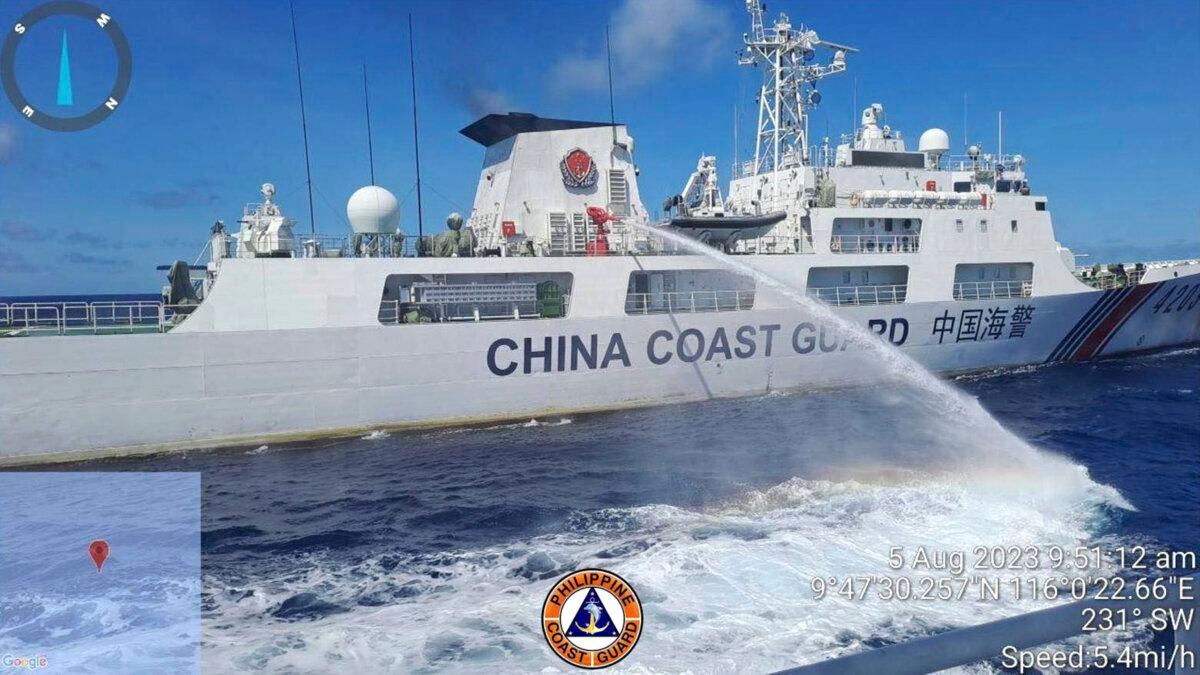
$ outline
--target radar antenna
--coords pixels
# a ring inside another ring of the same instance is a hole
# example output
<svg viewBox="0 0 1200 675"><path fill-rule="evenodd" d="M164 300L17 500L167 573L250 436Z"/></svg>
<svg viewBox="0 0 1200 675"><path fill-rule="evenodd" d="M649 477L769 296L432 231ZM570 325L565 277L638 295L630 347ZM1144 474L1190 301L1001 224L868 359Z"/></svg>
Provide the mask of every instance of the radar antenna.
<svg viewBox="0 0 1200 675"><path fill-rule="evenodd" d="M744 35L744 47L739 54L739 65L763 66L763 80L758 97L759 113L753 175L807 163L809 159L808 109L817 105L821 97L816 85L820 79L845 71L847 54L857 49L821 40L816 32L802 25L794 30L786 14L781 13L772 27L766 29L763 22L764 8L761 0L746 0L746 6L751 18L751 32ZM814 63L817 47L833 51L832 60L827 64Z"/></svg>

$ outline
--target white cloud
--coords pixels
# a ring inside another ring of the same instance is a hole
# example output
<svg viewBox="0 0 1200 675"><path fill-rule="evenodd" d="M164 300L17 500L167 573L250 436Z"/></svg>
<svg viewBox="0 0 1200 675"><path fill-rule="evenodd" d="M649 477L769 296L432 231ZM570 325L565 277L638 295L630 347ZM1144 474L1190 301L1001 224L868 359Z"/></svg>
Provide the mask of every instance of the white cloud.
<svg viewBox="0 0 1200 675"><path fill-rule="evenodd" d="M635 88L649 84L675 69L695 69L711 66L722 53L731 55L737 45L729 39L735 28L732 18L712 0L624 0L613 13L610 26L614 85L625 88ZM601 91L607 89L608 75L602 39L593 51L559 59L549 74L549 85L556 91Z"/></svg>

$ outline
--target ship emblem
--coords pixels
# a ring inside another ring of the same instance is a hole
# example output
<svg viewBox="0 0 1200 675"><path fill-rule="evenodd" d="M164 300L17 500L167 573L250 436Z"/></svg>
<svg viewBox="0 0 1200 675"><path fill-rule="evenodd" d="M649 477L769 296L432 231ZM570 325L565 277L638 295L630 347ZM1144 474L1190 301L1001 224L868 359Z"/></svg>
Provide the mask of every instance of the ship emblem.
<svg viewBox="0 0 1200 675"><path fill-rule="evenodd" d="M552 650L563 660L577 667L595 669L611 666L626 657L634 649L642 630L642 614L639 600L628 582L612 572L599 569L588 569L571 573L556 582L550 591L543 606L543 633Z"/></svg>
<svg viewBox="0 0 1200 675"><path fill-rule="evenodd" d="M595 185L598 179L598 171L592 158L587 152L580 148L575 148L566 154L559 164L564 183L569 188L576 189L589 188Z"/></svg>

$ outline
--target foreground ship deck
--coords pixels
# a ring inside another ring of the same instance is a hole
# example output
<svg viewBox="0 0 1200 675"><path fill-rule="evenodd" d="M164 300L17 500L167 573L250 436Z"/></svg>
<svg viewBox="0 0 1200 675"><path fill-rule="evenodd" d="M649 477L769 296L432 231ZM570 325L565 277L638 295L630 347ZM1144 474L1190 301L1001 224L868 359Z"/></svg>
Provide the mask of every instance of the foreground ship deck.
<svg viewBox="0 0 1200 675"><path fill-rule="evenodd" d="M853 345L843 329L756 279L664 238L658 227L686 235L833 308L840 315L941 374L1101 356L1200 342L1200 264L1185 262L1075 268L1073 254L1056 242L1046 197L1033 190L1023 157L971 147L966 158L948 157L948 134L930 128L912 152L876 103L863 110L861 126L836 147L808 142L807 109L819 101L814 83L844 70L850 50L782 18L767 28L757 2L750 1L752 24L742 62L765 65L754 159L738 164L726 198L717 183L716 158L702 157L680 194L666 200L667 220L653 227L639 192L632 140L623 125L546 119L523 114L488 115L462 131L486 148L472 213L449 217L447 233L415 242L399 234L396 198L373 185L354 194L347 210L355 231L350 237L299 236L266 184L263 203L247 205L234 235L215 226L198 284L182 262L173 266L163 302L0 305L0 401L0 463L24 463L357 433L370 429L466 423L863 383L878 378L879 364ZM814 62L817 50L834 52L828 65Z"/></svg>

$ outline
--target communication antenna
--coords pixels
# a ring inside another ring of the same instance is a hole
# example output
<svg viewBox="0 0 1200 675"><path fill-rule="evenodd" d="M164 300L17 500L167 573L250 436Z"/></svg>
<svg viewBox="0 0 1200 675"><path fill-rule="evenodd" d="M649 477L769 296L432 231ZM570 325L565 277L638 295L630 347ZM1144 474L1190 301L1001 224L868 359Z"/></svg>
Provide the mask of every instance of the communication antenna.
<svg viewBox="0 0 1200 675"><path fill-rule="evenodd" d="M615 135L615 108L613 90L612 65L610 40L609 35L609 26L606 24L606 54L607 66L608 88L610 107L610 121L613 125Z"/></svg>
<svg viewBox="0 0 1200 675"><path fill-rule="evenodd" d="M733 110L733 162L731 168L731 180L736 179L736 168L740 162L738 151L739 113L737 102L734 103Z"/></svg>
<svg viewBox="0 0 1200 675"><path fill-rule="evenodd" d="M421 257L421 250L423 246L423 212L421 182L419 144L417 102L415 75L414 42L411 12L408 16L409 32L410 74L412 90L413 129L416 177L416 187L418 218L418 245L416 249L416 255Z"/></svg>
<svg viewBox="0 0 1200 675"><path fill-rule="evenodd" d="M969 145L967 133L967 94L964 92L963 97L962 113L963 111L963 146L965 151Z"/></svg>
<svg viewBox="0 0 1200 675"><path fill-rule="evenodd" d="M765 10L761 0L746 0L746 7L751 19L751 32L744 35L744 47L739 54L739 65L762 66L762 82L759 95L759 113L755 154L755 175L807 163L809 147L809 110L819 104L821 97L816 85L822 79L846 70L846 56L857 49L820 39L815 31L803 25L794 26L785 14L781 14L769 28L763 22ZM833 52L831 61L825 65L816 61L818 47Z"/></svg>
<svg viewBox="0 0 1200 675"><path fill-rule="evenodd" d="M370 112L368 80L367 75L367 70L365 62L362 67L363 77L364 98L367 138L369 158L370 176L371 185L376 185L373 157L373 143Z"/></svg>
<svg viewBox="0 0 1200 675"><path fill-rule="evenodd" d="M310 233L315 235L315 211L314 207L310 157L305 106L301 70L301 66L294 9L294 3L289 0L289 5L297 74L300 108L302 120L302 132L304 146L308 199L310 218Z"/></svg>
<svg viewBox="0 0 1200 675"><path fill-rule="evenodd" d="M857 104L858 84L858 79L856 75L852 82L852 99L851 122L851 130L854 131L858 129L858 108Z"/></svg>
<svg viewBox="0 0 1200 675"><path fill-rule="evenodd" d="M998 157L997 162L1001 162L1003 157L1003 112L998 110Z"/></svg>

